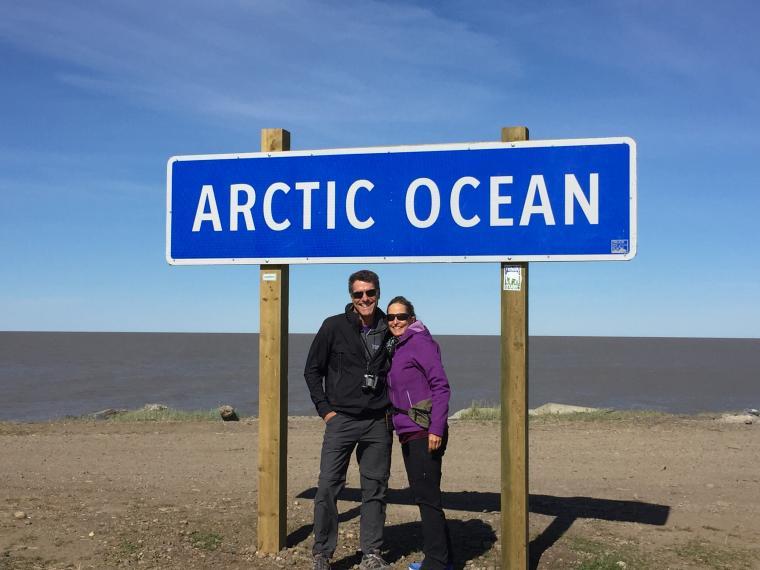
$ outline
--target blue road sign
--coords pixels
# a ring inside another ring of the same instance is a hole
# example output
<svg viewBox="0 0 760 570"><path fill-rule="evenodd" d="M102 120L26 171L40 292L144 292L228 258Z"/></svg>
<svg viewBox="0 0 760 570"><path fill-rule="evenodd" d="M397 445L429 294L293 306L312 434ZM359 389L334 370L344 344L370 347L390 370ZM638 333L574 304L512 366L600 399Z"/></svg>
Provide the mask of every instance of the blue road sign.
<svg viewBox="0 0 760 570"><path fill-rule="evenodd" d="M167 261L172 264L212 264L525 261L628 260L636 253L636 146L631 138L589 139L367 148L172 157L167 166Z"/></svg>

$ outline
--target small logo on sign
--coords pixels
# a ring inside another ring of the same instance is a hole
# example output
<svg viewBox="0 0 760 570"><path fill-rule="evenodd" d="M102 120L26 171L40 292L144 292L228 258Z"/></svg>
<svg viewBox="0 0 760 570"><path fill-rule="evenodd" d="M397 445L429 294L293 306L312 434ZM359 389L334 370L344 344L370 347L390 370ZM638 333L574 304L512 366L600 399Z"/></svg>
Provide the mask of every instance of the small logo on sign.
<svg viewBox="0 0 760 570"><path fill-rule="evenodd" d="M629 252L629 240L625 239L618 240L611 240L611 253L616 254L625 254Z"/></svg>
<svg viewBox="0 0 760 570"><path fill-rule="evenodd" d="M504 269L503 290L508 291L521 291L522 276L521 267L505 267Z"/></svg>

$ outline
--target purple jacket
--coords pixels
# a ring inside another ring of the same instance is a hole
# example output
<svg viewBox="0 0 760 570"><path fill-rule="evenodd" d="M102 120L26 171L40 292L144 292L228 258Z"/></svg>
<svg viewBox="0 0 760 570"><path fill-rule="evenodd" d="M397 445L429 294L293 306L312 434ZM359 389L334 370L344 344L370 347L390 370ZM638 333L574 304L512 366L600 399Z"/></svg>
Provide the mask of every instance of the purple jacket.
<svg viewBox="0 0 760 570"><path fill-rule="evenodd" d="M401 410L408 410L412 405L426 399L432 399L431 423L428 432L442 437L446 429L450 395L450 388L441 359L439 347L422 322L416 321L410 325L398 341L387 378L390 398L393 405ZM396 433L401 434L423 429L405 414L396 413L393 420Z"/></svg>

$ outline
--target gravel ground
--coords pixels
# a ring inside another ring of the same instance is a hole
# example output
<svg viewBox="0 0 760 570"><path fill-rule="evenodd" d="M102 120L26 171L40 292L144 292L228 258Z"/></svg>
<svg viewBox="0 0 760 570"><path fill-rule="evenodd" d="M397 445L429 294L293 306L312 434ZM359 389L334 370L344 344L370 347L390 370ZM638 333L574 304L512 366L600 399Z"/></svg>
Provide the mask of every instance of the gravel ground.
<svg viewBox="0 0 760 570"><path fill-rule="evenodd" d="M0 570L21 569L149 568L164 569L246 568L310 568L312 501L323 428L318 418L289 418L288 479L288 547L274 556L256 551L257 422L142 422L78 421L28 424L0 423ZM760 568L760 468L760 425L724 424L710 417L643 416L589 421L556 418L531 420L530 436L531 544L532 568L653 568ZM449 448L444 459L445 504L456 550L456 568L500 568L499 427L498 422L452 422ZM416 507L410 504L399 448L395 444L386 531L387 558L398 569L420 558L421 537ZM348 569L358 564L358 472L353 460L341 505L341 537L333 568Z"/></svg>

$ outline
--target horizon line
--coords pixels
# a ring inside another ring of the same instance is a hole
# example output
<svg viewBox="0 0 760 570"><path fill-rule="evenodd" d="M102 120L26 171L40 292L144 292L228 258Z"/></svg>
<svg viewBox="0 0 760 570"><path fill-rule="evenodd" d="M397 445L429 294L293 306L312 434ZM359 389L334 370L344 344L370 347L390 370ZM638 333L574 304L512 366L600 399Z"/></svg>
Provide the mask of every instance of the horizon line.
<svg viewBox="0 0 760 570"><path fill-rule="evenodd" d="M26 333L91 334L169 334L208 335L216 334L223 335L259 335L260 331L156 331L134 330L71 330L49 329L32 329L12 330L0 329L0 334L7 333ZM529 333L529 337L560 338L611 338L634 339L678 339L701 340L760 340L760 337L742 336L691 336L669 335L616 335L594 334L543 334ZM470 333L466 334L448 333L435 333L435 336L477 336L500 337L499 333ZM298 331L290 331L288 335L315 335L317 331L302 332Z"/></svg>

